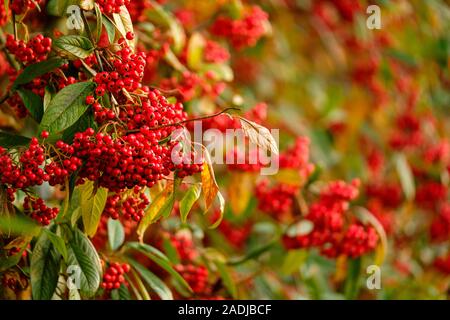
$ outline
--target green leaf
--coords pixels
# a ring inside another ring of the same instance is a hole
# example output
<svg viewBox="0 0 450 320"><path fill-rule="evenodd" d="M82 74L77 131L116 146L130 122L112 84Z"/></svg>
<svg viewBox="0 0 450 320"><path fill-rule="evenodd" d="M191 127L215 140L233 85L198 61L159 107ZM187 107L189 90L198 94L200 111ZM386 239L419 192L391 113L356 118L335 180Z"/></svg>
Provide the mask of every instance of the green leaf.
<svg viewBox="0 0 450 320"><path fill-rule="evenodd" d="M24 69L22 73L17 77L12 86L11 90L15 90L18 86L29 83L34 79L54 70L55 69L60 67L66 63L66 60L59 58L52 58L45 61L30 65Z"/></svg>
<svg viewBox="0 0 450 320"><path fill-rule="evenodd" d="M131 300L131 296L129 291L127 287L124 285L122 283L119 289L115 289L111 291L111 298L114 300Z"/></svg>
<svg viewBox="0 0 450 320"><path fill-rule="evenodd" d="M80 270L79 274L80 278L80 287L82 295L89 297L94 296L99 287L102 275L102 269L100 259L95 248L88 238L79 230L75 228L72 239L69 241L68 252L68 258L67 265L79 266Z"/></svg>
<svg viewBox="0 0 450 320"><path fill-rule="evenodd" d="M80 82L68 86L64 88L56 94L49 104L43 116L40 126L40 130L46 130L52 133L57 133L62 131L76 123L79 118L84 114L89 107L85 102L86 97L94 90L95 84L91 82Z"/></svg>
<svg viewBox="0 0 450 320"><path fill-rule="evenodd" d="M2 214L4 209L2 206L0 213L0 234L3 232L12 235L25 235L36 236L40 233L41 229L41 225L37 224L35 220L23 215L17 215L19 214L8 216ZM4 203L0 203L2 205Z"/></svg>
<svg viewBox="0 0 450 320"><path fill-rule="evenodd" d="M65 243L63 239L59 236L47 229L43 229L46 234L48 238L52 243L54 248L62 255L65 261L67 261L68 256L67 252L67 248Z"/></svg>
<svg viewBox="0 0 450 320"><path fill-rule="evenodd" d="M60 265L61 261L60 256L54 249L51 241L50 241L46 232L42 232L36 243L36 244L32 253L30 265L30 273L32 293L33 299L38 300L50 300L54 294L58 281Z"/></svg>
<svg viewBox="0 0 450 320"><path fill-rule="evenodd" d="M109 218L107 226L108 228L108 237L109 243L111 250L115 251L116 250L122 245L125 239L125 236L124 229L120 221Z"/></svg>
<svg viewBox="0 0 450 320"><path fill-rule="evenodd" d="M183 28L174 16L168 11L167 11L160 5L155 1L150 1L152 9L147 11L147 16L151 22L161 25L164 27L170 28L169 29L173 39L173 48L176 53L180 53L183 48L186 40L186 36Z"/></svg>
<svg viewBox="0 0 450 320"><path fill-rule="evenodd" d="M346 299L351 300L356 299L358 295L359 287L358 285L359 277L361 269L361 260L362 259L359 258L355 259L349 259L347 269L347 276L344 290Z"/></svg>
<svg viewBox="0 0 450 320"><path fill-rule="evenodd" d="M186 223L188 215L195 202L199 199L201 192L201 186L197 184L191 186L185 194L180 202L180 208L181 222Z"/></svg>
<svg viewBox="0 0 450 320"><path fill-rule="evenodd" d="M88 236L93 237L97 231L98 225L100 221L101 215L106 204L108 192L107 188L99 188L96 190L94 190L94 182L88 181L78 187L80 188L80 192L81 212L85 231Z"/></svg>
<svg viewBox="0 0 450 320"><path fill-rule="evenodd" d="M203 62L203 58L205 46L205 40L203 36L199 33L197 32L192 34L189 40L187 54L187 64L190 68L194 70L198 70L201 66Z"/></svg>
<svg viewBox="0 0 450 320"><path fill-rule="evenodd" d="M108 17L104 16L103 15L104 19L102 21L107 33L109 42L111 44L113 44L115 39L115 29L116 29L114 25L109 19Z"/></svg>
<svg viewBox="0 0 450 320"><path fill-rule="evenodd" d="M410 167L404 155L402 154L397 154L394 158L395 163L396 167L399 177L402 188L406 198L409 200L413 200L415 196L415 187L414 178Z"/></svg>
<svg viewBox="0 0 450 320"><path fill-rule="evenodd" d="M155 248L149 245L136 242L130 242L126 244L126 247L136 250L142 253L167 272L185 289L191 292L193 292L189 285L186 281L172 266L170 261L162 252Z"/></svg>
<svg viewBox="0 0 450 320"><path fill-rule="evenodd" d="M34 120L35 119L39 124L41 120L43 115L43 102L41 97L33 92L29 90L25 89L19 89L17 91L27 109Z"/></svg>
<svg viewBox="0 0 450 320"><path fill-rule="evenodd" d="M166 188L155 197L146 211L137 228L137 233L141 241L149 225L156 222L159 218L163 217L167 217L172 211L175 201L175 191L179 184L181 180L176 179L173 185L167 185Z"/></svg>
<svg viewBox="0 0 450 320"><path fill-rule="evenodd" d="M201 66L200 70L204 73L212 73L214 80L219 81L225 81L229 82L233 81L234 77L233 71L229 65L225 64L205 64Z"/></svg>
<svg viewBox="0 0 450 320"><path fill-rule="evenodd" d="M297 271L299 271L300 266L305 262L308 256L308 254L306 250L298 249L300 250L289 250L287 255L285 257L281 269L283 274L288 275L290 275Z"/></svg>
<svg viewBox="0 0 450 320"><path fill-rule="evenodd" d="M4 148L12 148L21 146L25 146L29 144L31 139L27 137L22 136L9 133L2 131L0 131L0 146Z"/></svg>
<svg viewBox="0 0 450 320"><path fill-rule="evenodd" d="M80 1L78 0L49 0L47 4L46 10L49 15L51 15L61 17L67 15L66 11L69 5L76 4Z"/></svg>
<svg viewBox="0 0 450 320"><path fill-rule="evenodd" d="M154 274L143 266L134 260L129 258L128 261L131 265L140 275L143 279L156 294L163 300L173 300L173 296L171 291L167 285L160 279Z"/></svg>
<svg viewBox="0 0 450 320"><path fill-rule="evenodd" d="M224 263L221 262L216 260L214 263L216 266L224 285L233 298L236 299L237 297L237 289L235 283L235 282L231 276L230 272Z"/></svg>
<svg viewBox="0 0 450 320"><path fill-rule="evenodd" d="M83 36L75 35L68 35L66 36L62 36L53 41L53 45L54 49L58 52L73 59L78 59L76 58L82 59L86 58L91 55L94 49L93 45L89 39Z"/></svg>
<svg viewBox="0 0 450 320"><path fill-rule="evenodd" d="M45 92L43 100L43 111L44 113L53 97L53 95L51 91L50 91L48 87L46 87L45 90Z"/></svg>
<svg viewBox="0 0 450 320"><path fill-rule="evenodd" d="M246 255L240 258L235 259L228 262L228 264L234 266L239 265L250 260L255 259L262 255L263 254L268 251L278 243L278 241L277 240L273 240L266 244L252 250Z"/></svg>
<svg viewBox="0 0 450 320"><path fill-rule="evenodd" d="M103 27L102 14L99 6L96 2L95 4L96 24L97 37L97 41L99 41L101 37Z"/></svg>

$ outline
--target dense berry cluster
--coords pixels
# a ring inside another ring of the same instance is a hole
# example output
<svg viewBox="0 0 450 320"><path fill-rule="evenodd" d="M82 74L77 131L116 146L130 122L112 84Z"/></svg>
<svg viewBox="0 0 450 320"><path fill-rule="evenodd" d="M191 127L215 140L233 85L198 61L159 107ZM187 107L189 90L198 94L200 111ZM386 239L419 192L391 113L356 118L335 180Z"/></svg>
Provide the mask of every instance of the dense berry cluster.
<svg viewBox="0 0 450 320"><path fill-rule="evenodd" d="M208 277L209 273L207 268L203 266L198 266L191 264L186 265L175 265L175 269L186 281L190 286L195 294L207 295L209 290L208 281Z"/></svg>
<svg viewBox="0 0 450 320"><path fill-rule="evenodd" d="M207 40L206 43L204 51L204 60L209 63L221 63L225 62L229 60L230 56L229 52L217 42L211 40Z"/></svg>
<svg viewBox="0 0 450 320"><path fill-rule="evenodd" d="M226 17L220 17L217 19L212 27L212 33L218 36L227 38L236 49L240 49L254 46L257 42L266 32L266 28L265 26L268 20L268 14L265 12L258 6L253 6L246 12L244 14L242 18L236 20Z"/></svg>
<svg viewBox="0 0 450 320"><path fill-rule="evenodd" d="M402 200L402 192L401 188L398 184L394 183L386 182L381 183L371 183L366 186L366 196L372 199L376 199L382 203L384 207L393 208L397 208L401 204Z"/></svg>
<svg viewBox="0 0 450 320"><path fill-rule="evenodd" d="M103 96L106 92L110 92L116 94L123 89L132 92L141 87L141 83L144 73L146 57L144 52L133 53L131 48L125 45L120 51L116 52L117 58L113 59L111 62L114 67L114 71L108 72L104 71L97 74L94 78L94 82L98 85L95 92L98 96Z"/></svg>
<svg viewBox="0 0 450 320"><path fill-rule="evenodd" d="M445 256L437 257L434 262L434 266L441 272L448 275L450 274L450 254L448 254Z"/></svg>
<svg viewBox="0 0 450 320"><path fill-rule="evenodd" d="M430 227L430 235L431 239L435 242L441 242L445 241L450 240L450 204L446 203L447 204L442 205L437 216L433 220Z"/></svg>
<svg viewBox="0 0 450 320"><path fill-rule="evenodd" d="M447 187L439 182L429 181L431 182L425 182L417 188L415 200L418 205L423 208L433 210L438 205L446 199L447 195Z"/></svg>
<svg viewBox="0 0 450 320"><path fill-rule="evenodd" d="M116 13L120 13L121 9L119 8L124 5L128 6L130 2L130 0L96 0L96 2L99 6L101 11L106 14Z"/></svg>
<svg viewBox="0 0 450 320"><path fill-rule="evenodd" d="M298 190L297 186L281 183L271 187L268 180L262 180L256 187L255 194L258 201L258 208L262 211L271 215L278 218L282 218L291 208L293 203L294 197Z"/></svg>
<svg viewBox="0 0 450 320"><path fill-rule="evenodd" d="M117 262L114 262L109 265L104 274L102 283L101 284L102 288L107 290L118 289L122 284L127 285L127 283L125 279L124 274L130 272L130 266L125 263L121 264Z"/></svg>
<svg viewBox="0 0 450 320"><path fill-rule="evenodd" d="M41 4L42 0L11 0L10 3L10 8L13 13L17 15L20 15L28 11L36 8L36 6Z"/></svg>
<svg viewBox="0 0 450 320"><path fill-rule="evenodd" d="M176 250L181 261L186 262L192 262L198 255L197 249L196 249L191 235L188 233L179 232L174 235L170 234L168 236L172 245Z"/></svg>
<svg viewBox="0 0 450 320"><path fill-rule="evenodd" d="M59 208L51 208L46 206L43 200L44 199L27 196L24 200L23 209L24 207L24 213L30 216L35 220L44 225L48 225L57 215L59 211Z"/></svg>
<svg viewBox="0 0 450 320"><path fill-rule="evenodd" d="M228 241L232 245L237 248L242 248L245 244L250 235L252 228L252 224L249 220L246 223L240 224L233 223L224 219L219 226L219 230Z"/></svg>
<svg viewBox="0 0 450 320"><path fill-rule="evenodd" d="M108 197L104 211L104 215L105 213L113 219L117 219L121 216L125 219L129 220L140 221L144 214L144 210L150 202L148 198L145 194L139 187L135 187L131 194L129 193L119 193Z"/></svg>
<svg viewBox="0 0 450 320"><path fill-rule="evenodd" d="M280 155L279 160L279 164L280 168L285 169L290 169L297 170L302 178L305 179L312 173L314 169L314 165L309 162L309 152L310 142L309 138L305 137L298 137L295 141L294 145L284 151Z"/></svg>
<svg viewBox="0 0 450 320"><path fill-rule="evenodd" d="M378 242L378 235L373 227L363 225L350 219L346 219L345 214L349 206L349 202L358 196L358 192L359 180L354 180L351 184L347 184L341 181L332 182L322 191L317 202L312 204L305 219L311 222L313 226L312 230L306 234L300 234L294 237L286 235L284 238L284 244L288 249L310 247L318 247L323 255L330 257L336 257L340 255L345 255L354 258L362 255L373 250L376 246Z"/></svg>
<svg viewBox="0 0 450 320"><path fill-rule="evenodd" d="M32 138L29 148L23 152L19 159L19 163L17 165L9 153L8 154L4 148L0 147L0 165L2 169L0 176L0 182L7 185L12 188L17 189L24 189L36 185L40 185L45 181L49 181L50 177L41 167L45 160L44 149L36 138Z"/></svg>
<svg viewBox="0 0 450 320"><path fill-rule="evenodd" d="M34 63L43 61L47 59L47 56L51 50L52 43L52 39L48 37L45 37L41 34L36 35L35 37L26 42L22 40L16 40L12 34L8 34L6 38L6 47L9 52L15 56L15 58L26 66Z"/></svg>

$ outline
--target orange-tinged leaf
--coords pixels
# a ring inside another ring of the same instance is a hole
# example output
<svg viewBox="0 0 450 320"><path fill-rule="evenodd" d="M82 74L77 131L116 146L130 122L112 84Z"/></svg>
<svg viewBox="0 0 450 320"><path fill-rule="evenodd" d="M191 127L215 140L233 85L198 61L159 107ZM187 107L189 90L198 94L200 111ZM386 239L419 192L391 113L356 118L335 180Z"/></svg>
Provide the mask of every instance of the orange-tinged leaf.
<svg viewBox="0 0 450 320"><path fill-rule="evenodd" d="M212 205L216 197L219 192L219 188L215 179L214 172L212 166L208 161L203 162L203 168L201 173L202 185L202 191L204 196L206 207L206 212Z"/></svg>
<svg viewBox="0 0 450 320"><path fill-rule="evenodd" d="M246 172L241 173L236 171L231 177L231 181L228 188L228 197L231 208L234 214L239 215L246 209L252 195L251 191L253 187L253 182L254 178L251 174Z"/></svg>

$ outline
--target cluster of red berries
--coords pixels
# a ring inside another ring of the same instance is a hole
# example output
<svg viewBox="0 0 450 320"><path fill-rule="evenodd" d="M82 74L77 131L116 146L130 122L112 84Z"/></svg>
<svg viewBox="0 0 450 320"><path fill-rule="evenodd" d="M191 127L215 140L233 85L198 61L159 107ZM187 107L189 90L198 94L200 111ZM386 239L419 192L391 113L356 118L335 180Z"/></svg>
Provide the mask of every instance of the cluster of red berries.
<svg viewBox="0 0 450 320"><path fill-rule="evenodd" d="M446 204L442 205L437 216L434 219L430 227L430 236L433 242L441 242L445 241L450 240L450 204L446 203Z"/></svg>
<svg viewBox="0 0 450 320"><path fill-rule="evenodd" d="M366 185L366 196L372 199L376 199L382 203L384 207L391 208L397 208L401 203L403 199L401 187L397 183L393 183L385 181L381 183L373 183Z"/></svg>
<svg viewBox="0 0 450 320"><path fill-rule="evenodd" d="M288 213L292 206L295 194L298 192L298 188L299 187L284 183L281 183L271 186L268 180L263 180L257 184L255 192L256 197L258 200L258 207L261 211L269 214L277 218L282 219Z"/></svg>
<svg viewBox="0 0 450 320"><path fill-rule="evenodd" d="M85 132L76 134L74 140L75 155L85 161L85 164L78 174L82 178L87 178L92 181L98 181L99 185L116 192L126 188L130 189L136 186L151 187L159 180L168 175L174 167L170 155L170 150L167 146L159 145L154 134L150 140L148 136L142 133L132 134L124 136L120 139L115 139L109 134L95 133L93 129L89 128Z"/></svg>
<svg viewBox="0 0 450 320"><path fill-rule="evenodd" d="M112 262L108 267L105 272L103 276L103 281L100 286L106 290L120 289L121 284L128 285L125 279L124 274L129 272L131 268L128 264L125 263L121 264L117 262Z"/></svg>
<svg viewBox="0 0 450 320"><path fill-rule="evenodd" d="M198 253L195 247L192 237L190 233L179 232L175 234L169 234L168 236L172 245L177 251L179 257L181 261L186 262L190 262L194 260L198 255Z"/></svg>
<svg viewBox="0 0 450 320"><path fill-rule="evenodd" d="M203 78L197 73L186 71L178 76L162 79L160 83L160 87L165 90L177 90L181 96L183 101L189 101L198 96L205 95L214 98L222 93L226 86L225 82L216 81L214 72L206 72Z"/></svg>
<svg viewBox="0 0 450 320"><path fill-rule="evenodd" d="M186 265L175 265L175 269L186 281L192 289L195 294L200 294L205 295L210 289L208 285L208 277L209 273L207 268L203 266L198 266L191 264Z"/></svg>
<svg viewBox="0 0 450 320"><path fill-rule="evenodd" d="M300 234L293 237L285 235L283 239L284 244L288 249L310 247L315 247L319 248L321 253L327 257L334 258L340 255L344 255L355 258L373 250L376 246L379 238L374 228L370 226L363 225L357 221L350 220L347 227L345 214L349 206L349 201L355 199L358 195L359 180L353 180L351 184L347 184L342 181L331 182L321 193L318 201L312 204L305 219L311 222L313 226L312 230L306 234Z"/></svg>
<svg viewBox="0 0 450 320"><path fill-rule="evenodd" d="M223 47L218 43L214 41L210 40L207 40L205 45L204 54L204 58L205 62L212 63L223 63L229 60L230 59L230 55L227 49Z"/></svg>
<svg viewBox="0 0 450 320"><path fill-rule="evenodd" d="M5 2L0 2L0 26L3 26L8 22L9 18L9 10L7 11L5 7Z"/></svg>
<svg viewBox="0 0 450 320"><path fill-rule="evenodd" d="M391 234L394 230L395 216L395 212L391 208L387 207L378 199L374 198L375 199L369 199L367 203L367 208L372 215L377 219L382 226L386 234Z"/></svg>
<svg viewBox="0 0 450 320"><path fill-rule="evenodd" d="M79 168L81 167L82 163L81 159L73 155L75 151L73 147L66 143L61 140L56 142L55 146L59 151L60 155L64 155L67 157L65 159L59 158L56 160L49 163L45 168L45 172L49 174L50 176L49 184L53 186L60 184L64 184L65 179L69 176ZM41 137L48 136L48 132L41 132Z"/></svg>
<svg viewBox="0 0 450 320"><path fill-rule="evenodd" d="M435 268L439 270L441 272L447 275L450 275L450 254L445 255L447 256L438 257L435 259L434 264Z"/></svg>
<svg viewBox="0 0 450 320"><path fill-rule="evenodd" d="M29 148L23 152L19 159L19 164L15 164L11 156L4 148L0 147L0 166L2 167L2 171L0 175L0 181L2 184L6 184L15 189L22 189L36 185L40 185L45 181L49 181L50 177L41 167L45 160L44 148L39 143L38 138L32 138Z"/></svg>
<svg viewBox="0 0 450 320"><path fill-rule="evenodd" d="M211 30L215 35L227 38L236 49L240 49L254 46L261 37L266 33L266 29L265 25L268 20L268 14L259 7L257 6L253 6L246 11L241 19L234 20L228 17L219 17L214 23Z"/></svg>
<svg viewBox="0 0 450 320"><path fill-rule="evenodd" d="M73 66L78 69L82 68L83 67L83 63L85 64L90 67L95 66L93 65L97 64L97 60L95 54L91 54L91 55L83 59L83 61L80 59L76 60L73 61Z"/></svg>
<svg viewBox="0 0 450 320"><path fill-rule="evenodd" d="M396 118L396 126L394 131L391 135L389 143L391 147L395 150L402 150L408 147L418 147L423 144L423 134L421 128L421 120L415 115L409 112L408 112Z"/></svg>
<svg viewBox="0 0 450 320"><path fill-rule="evenodd" d="M309 138L305 137L297 137L293 146L283 151L280 155L279 160L279 164L280 168L285 169L290 169L297 170L300 174L303 179L305 179L312 173L314 169L314 165L309 162L309 152L310 142Z"/></svg>
<svg viewBox="0 0 450 320"><path fill-rule="evenodd" d="M42 1L43 0L11 0L10 3L10 8L13 13L17 15L20 15L26 12L26 11L35 9L38 4L39 6Z"/></svg>
<svg viewBox="0 0 450 320"><path fill-rule="evenodd" d="M141 87L141 82L144 75L146 57L145 52L133 53L131 48L125 45L121 50L117 52L117 58L113 59L111 62L114 67L114 71L109 72L105 71L96 74L93 80L98 85L95 91L97 96L103 96L107 91L116 94L124 89L130 92L132 92Z"/></svg>
<svg viewBox="0 0 450 320"><path fill-rule="evenodd" d="M99 6L102 12L106 14L116 13L120 13L121 9L119 8L124 5L128 6L130 2L130 0L96 0L96 2Z"/></svg>
<svg viewBox="0 0 450 320"><path fill-rule="evenodd" d="M21 62L26 66L34 63L43 61L47 59L47 55L51 50L52 42L52 38L45 37L41 34L36 35L35 37L26 42L22 40L16 40L12 34L8 34L6 38L6 47L10 53L14 55L17 60Z"/></svg>
<svg viewBox="0 0 450 320"><path fill-rule="evenodd" d="M252 228L252 222L248 221L242 224L236 224L224 219L221 223L218 228L219 230L228 241L232 245L237 248L242 248L245 244L250 235Z"/></svg>
<svg viewBox="0 0 450 320"><path fill-rule="evenodd" d="M432 181L422 183L418 188L417 187L415 201L421 208L433 210L438 205L446 200L447 196L447 191L448 191L446 186L438 182Z"/></svg>
<svg viewBox="0 0 450 320"><path fill-rule="evenodd" d="M59 212L59 208L51 208L46 206L43 200L44 199L27 196L24 200L23 209L24 207L24 213L28 215L35 220L44 225L49 225L51 220L55 219Z"/></svg>
<svg viewBox="0 0 450 320"><path fill-rule="evenodd" d="M158 90L148 91L147 97L141 97L141 105L132 104L128 104L120 110L119 119L126 124L129 130L133 130L141 128L141 132L149 138L153 140L158 139L163 139L169 136L176 127L170 125L183 121L187 119L187 114L183 109L183 105L180 103L169 103L165 97L161 95ZM162 128L155 130L158 127Z"/></svg>
<svg viewBox="0 0 450 320"><path fill-rule="evenodd" d="M121 215L124 219L129 220L140 221L144 214L144 209L148 206L150 202L147 196L142 192L140 187L135 187L131 194L119 193L108 197L104 211L104 214L106 214L113 219L118 219Z"/></svg>
<svg viewBox="0 0 450 320"><path fill-rule="evenodd" d="M145 19L145 10L151 7L151 3L149 1L145 0L132 0L134 1L129 1L128 5L127 3L126 5L132 19L133 23L138 22L139 22Z"/></svg>
<svg viewBox="0 0 450 320"><path fill-rule="evenodd" d="M423 157L426 163L433 164L441 163L442 164L450 164L450 143L446 140L444 139L433 145L428 146L424 151L423 153Z"/></svg>

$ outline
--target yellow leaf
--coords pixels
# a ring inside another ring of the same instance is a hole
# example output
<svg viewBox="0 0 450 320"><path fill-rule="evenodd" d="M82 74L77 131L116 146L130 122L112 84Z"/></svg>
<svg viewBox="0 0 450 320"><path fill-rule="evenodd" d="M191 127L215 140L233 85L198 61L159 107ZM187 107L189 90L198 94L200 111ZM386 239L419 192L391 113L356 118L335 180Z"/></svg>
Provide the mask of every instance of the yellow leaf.
<svg viewBox="0 0 450 320"><path fill-rule="evenodd" d="M96 190L94 190L94 183L90 180L79 186L80 190L81 213L85 231L88 236L93 237L97 230L101 217L101 215L106 204L107 197L108 193L108 189L104 188L99 188Z"/></svg>
<svg viewBox="0 0 450 320"><path fill-rule="evenodd" d="M137 233L140 241L143 242L143 237L149 225L157 221L162 214L165 207L172 201L173 195L173 184L168 184L165 189L158 194L153 200L148 208L145 213L137 228Z"/></svg>
<svg viewBox="0 0 450 320"><path fill-rule="evenodd" d="M253 182L254 178L250 173L246 172L241 173L237 172L232 174L230 183L228 187L228 197L230 204L232 210L234 214L239 215L246 209L252 195L251 190L253 190Z"/></svg>

